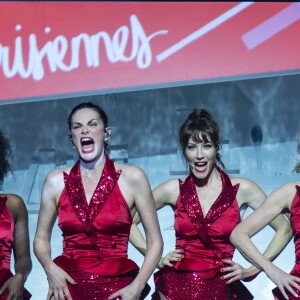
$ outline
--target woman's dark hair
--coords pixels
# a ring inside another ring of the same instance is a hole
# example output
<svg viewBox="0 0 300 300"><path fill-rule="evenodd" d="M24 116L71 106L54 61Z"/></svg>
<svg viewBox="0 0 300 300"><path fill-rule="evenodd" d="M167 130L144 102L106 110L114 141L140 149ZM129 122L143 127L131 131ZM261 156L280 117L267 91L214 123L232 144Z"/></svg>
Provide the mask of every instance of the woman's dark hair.
<svg viewBox="0 0 300 300"><path fill-rule="evenodd" d="M297 143L297 151L299 157L300 154L300 133L298 134ZM293 170L294 172L299 173L300 173L300 162L299 160Z"/></svg>
<svg viewBox="0 0 300 300"><path fill-rule="evenodd" d="M11 153L11 148L8 140L3 134L1 130L0 133L0 187L1 189L4 181L4 179L5 177L10 170L10 165L8 159L8 158Z"/></svg>
<svg viewBox="0 0 300 300"><path fill-rule="evenodd" d="M97 112L99 116L100 120L102 120L103 124L104 124L104 128L108 127L108 118L106 113L97 105L91 102L84 102L86 103L81 103L73 108L67 120L69 131L71 131L72 118L76 111L83 109L91 109ZM109 146L107 141L104 142L104 147L107 154L109 151Z"/></svg>
<svg viewBox="0 0 300 300"><path fill-rule="evenodd" d="M108 127L108 118L106 114L100 107L96 105L91 102L87 102L85 103L81 103L73 108L69 116L67 121L69 128L70 131L71 129L71 123L73 115L79 110L89 108L87 109L92 109L96 111L99 115L99 116L102 121L104 125L104 128Z"/></svg>
<svg viewBox="0 0 300 300"><path fill-rule="evenodd" d="M179 130L179 140L181 147L182 152L185 158L185 150L188 145L189 140L191 136L196 142L202 142L203 139L205 143L206 142L212 142L217 151L216 160L224 170L225 168L224 164L221 159L221 155L218 153L221 148L221 144L219 132L219 127L217 123L213 118L212 114L208 110L204 109L194 109L188 116L184 123L181 126Z"/></svg>

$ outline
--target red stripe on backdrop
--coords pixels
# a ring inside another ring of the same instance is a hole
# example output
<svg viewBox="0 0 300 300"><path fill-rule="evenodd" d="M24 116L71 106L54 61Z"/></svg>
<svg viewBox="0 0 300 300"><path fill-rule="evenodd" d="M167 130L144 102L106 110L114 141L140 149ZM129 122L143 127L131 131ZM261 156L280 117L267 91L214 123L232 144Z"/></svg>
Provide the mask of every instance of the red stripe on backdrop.
<svg viewBox="0 0 300 300"><path fill-rule="evenodd" d="M49 96L134 87L169 84L177 82L209 80L244 75L278 72L294 72L300 69L300 41L297 37L300 30L300 10L290 6L300 4L285 2L239 2L193 2L187 3L177 2L20 2L0 3L0 81L1 87L0 100ZM289 15L290 10L294 12L293 16ZM272 24L277 24L275 30Z"/></svg>

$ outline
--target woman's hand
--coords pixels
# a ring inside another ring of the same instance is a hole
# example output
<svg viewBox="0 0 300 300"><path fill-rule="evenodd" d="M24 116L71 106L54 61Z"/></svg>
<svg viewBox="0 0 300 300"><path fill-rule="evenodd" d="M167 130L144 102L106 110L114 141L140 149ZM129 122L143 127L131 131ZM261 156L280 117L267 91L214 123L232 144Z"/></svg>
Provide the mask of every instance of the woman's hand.
<svg viewBox="0 0 300 300"><path fill-rule="evenodd" d="M222 262L230 266L221 268L221 272L227 273L227 274L222 276L222 280L223 279L228 281L225 283L229 284L235 281L240 280L241 280L250 276L253 275L254 270L256 269L255 267L251 267L247 269L242 267L242 266L235 262L231 260L227 259L223 259ZM257 271L259 271L258 268Z"/></svg>
<svg viewBox="0 0 300 300"><path fill-rule="evenodd" d="M0 290L0 296L7 288L9 292L9 294L7 300L22 300L23 298L24 278L24 277L19 274L16 274L16 275L8 279L2 286Z"/></svg>
<svg viewBox="0 0 300 300"><path fill-rule="evenodd" d="M298 298L297 294L295 290L295 289L299 291L300 291L300 278L297 277L289 274L281 270L275 266L273 265L271 271L267 272L265 272L269 278L273 281L276 286L278 287L285 299L289 299L288 294L287 296L287 291L291 293L294 297Z"/></svg>
<svg viewBox="0 0 300 300"><path fill-rule="evenodd" d="M142 292L144 288L144 286L140 285L138 282L134 281L131 284L120 290L111 295L108 299L109 300L139 300Z"/></svg>
<svg viewBox="0 0 300 300"><path fill-rule="evenodd" d="M245 277L241 279L245 282L249 282L253 280L258 276L261 271L261 270L254 266L250 266L252 267L247 268L245 272Z"/></svg>
<svg viewBox="0 0 300 300"><path fill-rule="evenodd" d="M172 265L171 262L182 261L180 260L184 257L183 254L183 250L179 249L176 249L176 250L169 252L166 256L161 258L158 264L159 269L160 268L163 268L165 266L173 267L173 263Z"/></svg>
<svg viewBox="0 0 300 300"><path fill-rule="evenodd" d="M52 263L45 267L45 271L47 275L49 285L49 289L48 294L46 300L54 299L55 300L72 300L69 290L67 286L67 282L71 284L76 284L76 283L69 275L69 274L64 271L54 263Z"/></svg>

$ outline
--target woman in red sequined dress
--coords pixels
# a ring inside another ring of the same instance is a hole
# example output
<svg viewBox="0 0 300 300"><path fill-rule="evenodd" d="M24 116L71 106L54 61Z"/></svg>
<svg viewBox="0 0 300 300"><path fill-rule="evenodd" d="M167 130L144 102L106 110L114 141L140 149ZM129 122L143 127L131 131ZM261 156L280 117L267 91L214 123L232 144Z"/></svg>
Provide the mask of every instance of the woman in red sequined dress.
<svg viewBox="0 0 300 300"><path fill-rule="evenodd" d="M273 291L274 299L279 300L287 299L292 300L299 299L300 295L300 181L296 182L290 182L285 184L273 192L266 200L263 205L236 227L231 236L231 240L235 245L245 256L250 261L261 268L266 274L277 286ZM256 232L258 232L268 224L272 220L285 211L289 216L293 232L296 258L294 267L289 275L277 267L266 257L260 253L250 239ZM294 170L296 173L300 173L300 163L299 161ZM300 135L298 141L298 156L300 153Z"/></svg>
<svg viewBox="0 0 300 300"><path fill-rule="evenodd" d="M26 300L31 298L31 294L24 288L24 284L31 269L31 262L29 244L28 219L27 209L22 199L18 196L14 194L0 194L0 288L0 300L18 300L22 299ZM10 151L10 146L8 141L0 130L0 186L2 186L4 179L10 168L8 158ZM14 266L15 270L14 276L10 270L11 252L13 250L15 262Z"/></svg>
<svg viewBox="0 0 300 300"><path fill-rule="evenodd" d="M42 192L42 197L37 230L34 242L34 249L37 257L43 266L49 280L49 290L47 299L64 300L120 299L125 300L133 300L144 299L146 293L145 286L161 256L162 242L154 202L148 181L143 171L137 167L116 163L110 160L106 153L109 136L111 132L105 112L99 107L91 103L83 103L73 108L68 120L71 140L79 155L79 159L73 167L50 172L45 181ZM127 257L128 239L133 216L137 210L140 216L146 233L148 250L143 264L140 270L136 264ZM63 234L63 254L52 261L50 251L50 235L57 214L58 224Z"/></svg>
<svg viewBox="0 0 300 300"><path fill-rule="evenodd" d="M220 142L218 125L206 109L194 109L179 129L179 139L183 154L189 167L189 176L183 180L172 179L160 185L154 189L153 193L157 209L170 205L174 211L175 217L176 250L169 253L159 261L160 271L154 274L156 289L152 299L185 300L199 300L252 299L252 296L239 280L255 276L259 271L255 266L245 269L231 260L235 250L229 239L231 232L240 221L247 207L257 208L264 202L265 194L255 183L247 179L230 177L223 171L224 167L219 154ZM274 239L264 254L272 260L287 243L291 235L289 225L282 215L271 223L276 232ZM141 252L145 251L146 246L135 225L132 225L131 241Z"/></svg>

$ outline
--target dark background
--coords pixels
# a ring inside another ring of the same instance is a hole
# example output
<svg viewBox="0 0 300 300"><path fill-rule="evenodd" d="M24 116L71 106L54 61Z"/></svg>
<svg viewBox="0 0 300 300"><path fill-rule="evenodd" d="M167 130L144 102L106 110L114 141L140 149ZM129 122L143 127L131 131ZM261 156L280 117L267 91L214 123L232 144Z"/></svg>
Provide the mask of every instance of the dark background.
<svg viewBox="0 0 300 300"><path fill-rule="evenodd" d="M10 140L13 151L12 165L14 169L27 169L30 163L54 161L56 165L64 164L66 160L74 158L75 152L68 138L68 129L66 121L72 108L81 102L91 101L100 106L105 110L109 117L112 134L110 143L114 145L127 144L129 158L175 153L177 149L177 136L178 128L190 111L194 108L207 108L212 112L220 126L222 137L230 141L230 145L243 146L253 144L251 137L251 128L257 125L261 127L263 132L263 143L275 143L295 140L299 129L300 121L300 75L288 75L237 81L233 81L140 91L78 97L2 105L0 107L0 128Z"/></svg>

